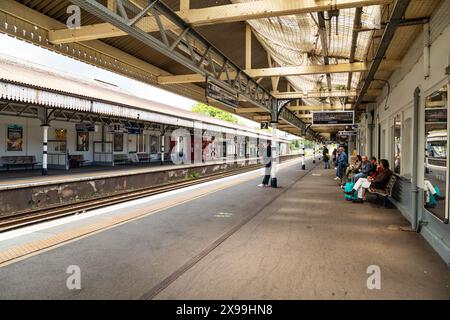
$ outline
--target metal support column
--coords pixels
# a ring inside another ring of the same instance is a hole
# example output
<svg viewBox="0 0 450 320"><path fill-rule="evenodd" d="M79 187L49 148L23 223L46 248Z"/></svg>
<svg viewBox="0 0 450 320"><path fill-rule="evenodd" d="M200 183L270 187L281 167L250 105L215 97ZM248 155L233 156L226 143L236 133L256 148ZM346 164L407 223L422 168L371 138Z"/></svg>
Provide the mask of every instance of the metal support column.
<svg viewBox="0 0 450 320"><path fill-rule="evenodd" d="M161 156L161 165L164 165L165 158L164 160L165 154L165 133L166 129L164 128L165 129L161 130L161 144L160 148Z"/></svg>
<svg viewBox="0 0 450 320"><path fill-rule="evenodd" d="M305 157L305 148L303 144L302 153L302 158L301 156L302 160L302 170L306 170Z"/></svg>
<svg viewBox="0 0 450 320"><path fill-rule="evenodd" d="M316 151L316 145L314 140L313 143L313 163L316 163L315 155Z"/></svg>
<svg viewBox="0 0 450 320"><path fill-rule="evenodd" d="M277 188L277 176L278 154L277 130L278 123L273 121L272 126L272 138L271 155L272 159L271 176L271 187L273 188Z"/></svg>
<svg viewBox="0 0 450 320"><path fill-rule="evenodd" d="M43 129L43 152L42 171L42 176L47 176L48 174L48 132L49 126L48 124L44 124L42 125L41 125Z"/></svg>

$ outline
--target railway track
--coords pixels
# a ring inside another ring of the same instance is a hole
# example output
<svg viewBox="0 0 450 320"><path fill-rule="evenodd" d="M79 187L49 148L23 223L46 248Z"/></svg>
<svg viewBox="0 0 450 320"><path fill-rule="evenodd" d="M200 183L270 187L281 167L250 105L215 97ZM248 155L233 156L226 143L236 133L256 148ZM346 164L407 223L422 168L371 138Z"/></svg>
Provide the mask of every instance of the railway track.
<svg viewBox="0 0 450 320"><path fill-rule="evenodd" d="M77 203L65 204L54 207L35 210L4 219L0 219L0 233L42 222L77 214L83 213L87 211L146 197L187 187L247 172L261 168L261 165L253 165L242 169L231 170L216 174L210 175L192 180L179 182L175 182L153 187L146 188L141 190L106 196Z"/></svg>

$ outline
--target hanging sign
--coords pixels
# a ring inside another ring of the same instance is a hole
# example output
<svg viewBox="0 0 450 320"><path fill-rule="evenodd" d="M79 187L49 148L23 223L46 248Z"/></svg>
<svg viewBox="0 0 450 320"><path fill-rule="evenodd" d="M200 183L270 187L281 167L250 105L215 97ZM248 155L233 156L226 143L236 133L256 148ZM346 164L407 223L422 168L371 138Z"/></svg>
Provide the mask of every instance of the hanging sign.
<svg viewBox="0 0 450 320"><path fill-rule="evenodd" d="M141 128L130 127L126 129L129 134L139 134L139 135L143 134L143 131L145 131Z"/></svg>
<svg viewBox="0 0 450 320"><path fill-rule="evenodd" d="M312 112L312 125L319 125L323 126L332 125L354 125L354 111L319 111L317 112Z"/></svg>
<svg viewBox="0 0 450 320"><path fill-rule="evenodd" d="M126 133L127 131L123 124L119 123L113 123L108 126L108 132L111 133Z"/></svg>
<svg viewBox="0 0 450 320"><path fill-rule="evenodd" d="M206 97L215 100L231 107L236 108L238 107L239 103L238 95L234 93L230 93L230 92L220 87L213 83L209 82L207 82L206 87Z"/></svg>
<svg viewBox="0 0 450 320"><path fill-rule="evenodd" d="M93 124L85 123L81 123L79 124L75 124L76 132L95 132L95 125Z"/></svg>
<svg viewBox="0 0 450 320"><path fill-rule="evenodd" d="M355 135L358 133L355 131L340 131L337 133L341 136L346 136Z"/></svg>

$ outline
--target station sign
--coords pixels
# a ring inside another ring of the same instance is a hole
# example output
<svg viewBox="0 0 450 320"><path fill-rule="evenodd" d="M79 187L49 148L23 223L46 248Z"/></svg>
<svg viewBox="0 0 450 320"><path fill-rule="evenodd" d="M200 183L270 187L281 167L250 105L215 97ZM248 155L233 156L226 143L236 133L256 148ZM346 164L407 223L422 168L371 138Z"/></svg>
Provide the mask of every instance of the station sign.
<svg viewBox="0 0 450 320"><path fill-rule="evenodd" d="M358 133L355 131L340 131L337 133L341 136L346 136L355 135Z"/></svg>
<svg viewBox="0 0 450 320"><path fill-rule="evenodd" d="M206 87L206 97L222 103L229 106L234 108L238 107L239 103L238 93L232 93L225 89L213 83L209 82L207 82Z"/></svg>
<svg viewBox="0 0 450 320"><path fill-rule="evenodd" d="M142 128L134 127L129 127L127 128L126 129L127 133L130 134L143 134L143 130L144 131Z"/></svg>
<svg viewBox="0 0 450 320"><path fill-rule="evenodd" d="M80 124L75 124L76 132L95 132L95 126L94 124L86 123L78 123Z"/></svg>
<svg viewBox="0 0 450 320"><path fill-rule="evenodd" d="M333 125L354 125L354 111L316 111L312 113L312 125L330 126Z"/></svg>
<svg viewBox="0 0 450 320"><path fill-rule="evenodd" d="M267 129L269 129L269 122L261 122L261 128L262 130Z"/></svg>
<svg viewBox="0 0 450 320"><path fill-rule="evenodd" d="M111 133L126 133L128 132L124 125L121 123L113 123L108 126L108 132Z"/></svg>

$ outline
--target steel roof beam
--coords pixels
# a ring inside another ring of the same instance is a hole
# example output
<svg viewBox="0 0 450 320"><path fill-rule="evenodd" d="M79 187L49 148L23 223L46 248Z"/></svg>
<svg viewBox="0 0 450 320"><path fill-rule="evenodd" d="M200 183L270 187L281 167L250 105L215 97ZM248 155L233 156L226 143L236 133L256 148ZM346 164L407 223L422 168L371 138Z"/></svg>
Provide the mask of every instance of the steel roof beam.
<svg viewBox="0 0 450 320"><path fill-rule="evenodd" d="M398 27L401 23L404 15L410 3L410 0L397 0L394 6L388 23L384 31L380 44L378 48L370 69L366 77L362 88L356 100L355 105L355 109L361 103L364 96L368 90L370 85L373 80L378 69L387 51Z"/></svg>
<svg viewBox="0 0 450 320"><path fill-rule="evenodd" d="M71 0L75 5L111 24L133 37L198 74L208 77L209 81L243 97L256 106L268 111L272 114L272 120L279 118L274 116L278 101L274 96L231 61L220 51L194 30L181 18L162 3L157 0L148 2L144 8L137 6L128 0L116 0L118 5L118 13L111 11L106 5L94 0ZM151 12L159 28L161 39L148 33L140 27L140 21L147 18L144 13ZM299 128L304 128L305 124L290 111L285 109L278 115L285 121ZM175 35L164 27L161 17L169 20L181 32ZM222 74L226 75L227 80L222 80ZM229 74L235 72L234 77ZM128 16L134 14L133 18Z"/></svg>
<svg viewBox="0 0 450 320"><path fill-rule="evenodd" d="M368 71L368 65L363 62L355 62L353 63L348 63L329 65L299 66L276 67L256 69L250 69L244 70L246 74L253 78L268 77L279 77L292 76L316 74L333 73L362 72ZM188 74L184 75L164 76L158 77L158 84L177 84L182 83L203 82L205 81L205 77L199 74ZM226 75L222 73L222 79L226 79ZM230 76L235 76L235 73L229 73Z"/></svg>
<svg viewBox="0 0 450 320"><path fill-rule="evenodd" d="M324 16L324 12L318 12L319 36L321 41L322 47L323 57L324 61L324 65L328 66L329 64L328 49L328 41L326 33L326 28ZM331 91L332 89L331 77L330 73L326 73L328 91ZM333 105L332 100L330 96L330 103Z"/></svg>
<svg viewBox="0 0 450 320"><path fill-rule="evenodd" d="M216 24L243 21L253 19L323 11L334 9L341 9L374 5L383 5L391 3L394 0L334 0L331 4L329 0L308 0L298 1L276 0L261 0L254 2L244 2L204 8L177 11L177 15L193 27L211 24ZM50 34L50 42L57 44L91 40L128 35L127 33L110 23L102 23L82 27L78 29L67 29L53 30ZM150 16L139 22L146 32L158 32L159 28ZM175 27L170 20L163 18L161 22L165 28L171 29ZM143 0L131 0L135 5L145 7L147 2Z"/></svg>
<svg viewBox="0 0 450 320"><path fill-rule="evenodd" d="M359 33L356 29L361 27L361 22L362 8L356 8L353 26L351 48L349 60L350 63L354 62L356 51L358 37ZM350 90L352 81L353 74L351 71L348 76L347 86L347 90ZM345 103L348 102L346 98Z"/></svg>
<svg viewBox="0 0 450 320"><path fill-rule="evenodd" d="M149 8L140 9L127 0L120 1L128 11L128 13L118 13L113 12L96 0L70 0L75 4L94 15L112 24L133 37L193 71L207 77L212 82L244 97L254 104L270 111L275 100L268 91L257 83L222 53L162 3L157 1L149 2L150 9L155 17L160 29L161 39L146 32L139 27L139 19L145 18L142 12ZM169 20L182 31L175 39L170 39L169 34L161 23L160 15ZM237 75L222 81L222 74L226 74L233 71ZM129 19L127 15L131 11L135 14L134 18ZM198 52L200 46L204 51ZM219 65L216 60L220 60ZM195 42L195 51L193 42Z"/></svg>

